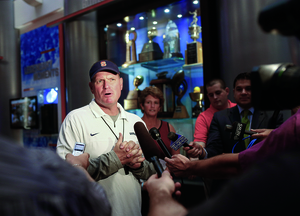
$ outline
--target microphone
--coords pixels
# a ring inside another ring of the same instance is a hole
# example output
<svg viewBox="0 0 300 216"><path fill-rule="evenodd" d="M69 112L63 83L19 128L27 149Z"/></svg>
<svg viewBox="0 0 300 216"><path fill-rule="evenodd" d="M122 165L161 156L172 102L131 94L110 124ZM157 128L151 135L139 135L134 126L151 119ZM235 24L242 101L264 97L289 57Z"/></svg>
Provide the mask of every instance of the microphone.
<svg viewBox="0 0 300 216"><path fill-rule="evenodd" d="M155 169L157 173L158 177L161 177L163 170L162 166L157 156L160 152L154 141L151 137L145 126L142 122L136 122L134 125L134 129L140 145L143 151L143 154L146 159L147 160L153 163Z"/></svg>
<svg viewBox="0 0 300 216"><path fill-rule="evenodd" d="M241 140L243 139L244 135L244 134L253 135L251 134L256 134L256 132L245 130L246 126L246 124L237 122L234 122L233 125L226 125L225 127L225 131L229 131L233 132L231 134L231 139L236 140L242 141Z"/></svg>
<svg viewBox="0 0 300 216"><path fill-rule="evenodd" d="M172 156L171 154L162 140L159 132L157 128L154 127L150 129L149 132L153 139L156 140L160 147L164 153L166 157L171 158Z"/></svg>
<svg viewBox="0 0 300 216"><path fill-rule="evenodd" d="M186 142L188 142L187 138L181 135L177 134L173 132L169 132L168 135L168 137L172 142L170 146L174 151L178 150L181 146L188 147L191 149L193 148L192 146L188 145L188 143Z"/></svg>

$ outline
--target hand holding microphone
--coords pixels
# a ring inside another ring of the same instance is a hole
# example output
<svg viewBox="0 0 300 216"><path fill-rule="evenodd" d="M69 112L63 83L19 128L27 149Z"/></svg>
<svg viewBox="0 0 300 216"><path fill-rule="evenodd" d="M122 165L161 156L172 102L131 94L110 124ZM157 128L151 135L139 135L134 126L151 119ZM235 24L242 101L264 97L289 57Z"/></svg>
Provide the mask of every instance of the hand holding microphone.
<svg viewBox="0 0 300 216"><path fill-rule="evenodd" d="M189 147L189 149L194 148L191 146L187 143L188 139L181 135L179 135L173 132L169 132L168 137L172 142L170 146L170 147L176 151L182 146Z"/></svg>
<svg viewBox="0 0 300 216"><path fill-rule="evenodd" d="M265 139L273 130L274 129L251 129L251 132L255 132L251 137L254 139L258 139L260 141Z"/></svg>
<svg viewBox="0 0 300 216"><path fill-rule="evenodd" d="M205 151L203 146L198 142L191 141L189 145L194 148L188 149L190 148L186 147L182 148L186 151L187 155L191 158L196 158L201 159L205 158L206 154L206 151Z"/></svg>
<svg viewBox="0 0 300 216"><path fill-rule="evenodd" d="M183 148L187 153L187 155L191 158L204 158L206 154L205 151L201 145L197 142L190 142L188 145L188 139L181 135L179 135L173 132L169 132L168 137L172 142L170 146L171 146L172 149L176 150L180 148L181 146L185 146Z"/></svg>
<svg viewBox="0 0 300 216"><path fill-rule="evenodd" d="M242 140L244 136L244 134L251 135L255 134L257 132L245 130L246 126L244 123L235 122L231 125L226 125L225 127L225 131L229 131L232 132L231 135L231 139L234 140Z"/></svg>

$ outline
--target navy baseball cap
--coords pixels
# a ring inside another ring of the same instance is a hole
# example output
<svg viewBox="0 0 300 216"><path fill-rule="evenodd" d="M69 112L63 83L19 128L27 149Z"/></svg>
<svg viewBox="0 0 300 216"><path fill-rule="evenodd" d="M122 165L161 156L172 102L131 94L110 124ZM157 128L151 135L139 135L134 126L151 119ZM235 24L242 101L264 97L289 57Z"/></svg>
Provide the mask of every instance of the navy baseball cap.
<svg viewBox="0 0 300 216"><path fill-rule="evenodd" d="M112 62L108 60L101 60L95 63L94 63L89 72L90 78L91 81L92 79L96 73L101 72L99 71L104 71L111 72L116 74L120 74L120 72L117 65Z"/></svg>

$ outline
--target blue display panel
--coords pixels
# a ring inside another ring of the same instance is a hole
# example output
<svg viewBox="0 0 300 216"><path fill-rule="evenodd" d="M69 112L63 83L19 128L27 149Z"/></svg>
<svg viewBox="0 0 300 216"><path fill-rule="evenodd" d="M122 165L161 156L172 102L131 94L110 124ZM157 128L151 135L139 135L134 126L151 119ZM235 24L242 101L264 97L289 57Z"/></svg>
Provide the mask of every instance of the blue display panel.
<svg viewBox="0 0 300 216"><path fill-rule="evenodd" d="M53 126L57 126L58 119L57 115L49 117L48 118L45 112L43 114L41 108L49 104L57 104L55 112L60 114L60 89L57 88L60 86L60 62L59 31L58 25L50 28L43 26L21 35L20 36L21 71L21 79L22 97L37 96L39 127L36 129L31 129L23 132L23 145L30 148L33 147L47 147L55 150L57 139L57 133L53 134L42 134L42 131L46 131L44 127L54 122L57 123Z"/></svg>

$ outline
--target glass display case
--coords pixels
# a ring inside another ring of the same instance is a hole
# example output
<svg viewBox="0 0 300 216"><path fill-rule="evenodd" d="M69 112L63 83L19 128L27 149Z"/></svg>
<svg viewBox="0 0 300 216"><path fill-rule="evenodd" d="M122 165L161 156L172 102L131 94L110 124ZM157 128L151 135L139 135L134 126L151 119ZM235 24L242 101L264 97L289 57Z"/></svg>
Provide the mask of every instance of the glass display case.
<svg viewBox="0 0 300 216"><path fill-rule="evenodd" d="M198 1L192 0L181 0L162 7L156 8L130 16L128 16L118 22L105 25L106 39L107 58L114 62L118 65L121 72L127 76L126 80L127 84L123 90L126 94L135 89L134 81L137 76L143 76L143 82L138 87L141 91L146 87L152 85L156 85L160 87L164 94L166 103L163 107L159 117L171 123L175 128L177 133L182 134L187 137L189 141L193 141L194 127L197 115L192 111L194 107L202 103L194 98L192 100L189 93L193 93L195 86L198 94L203 88L202 46L200 6ZM142 113L140 109L132 109L132 106L128 111L136 114L142 117ZM181 105L185 107L187 114L182 114L183 108Z"/></svg>

